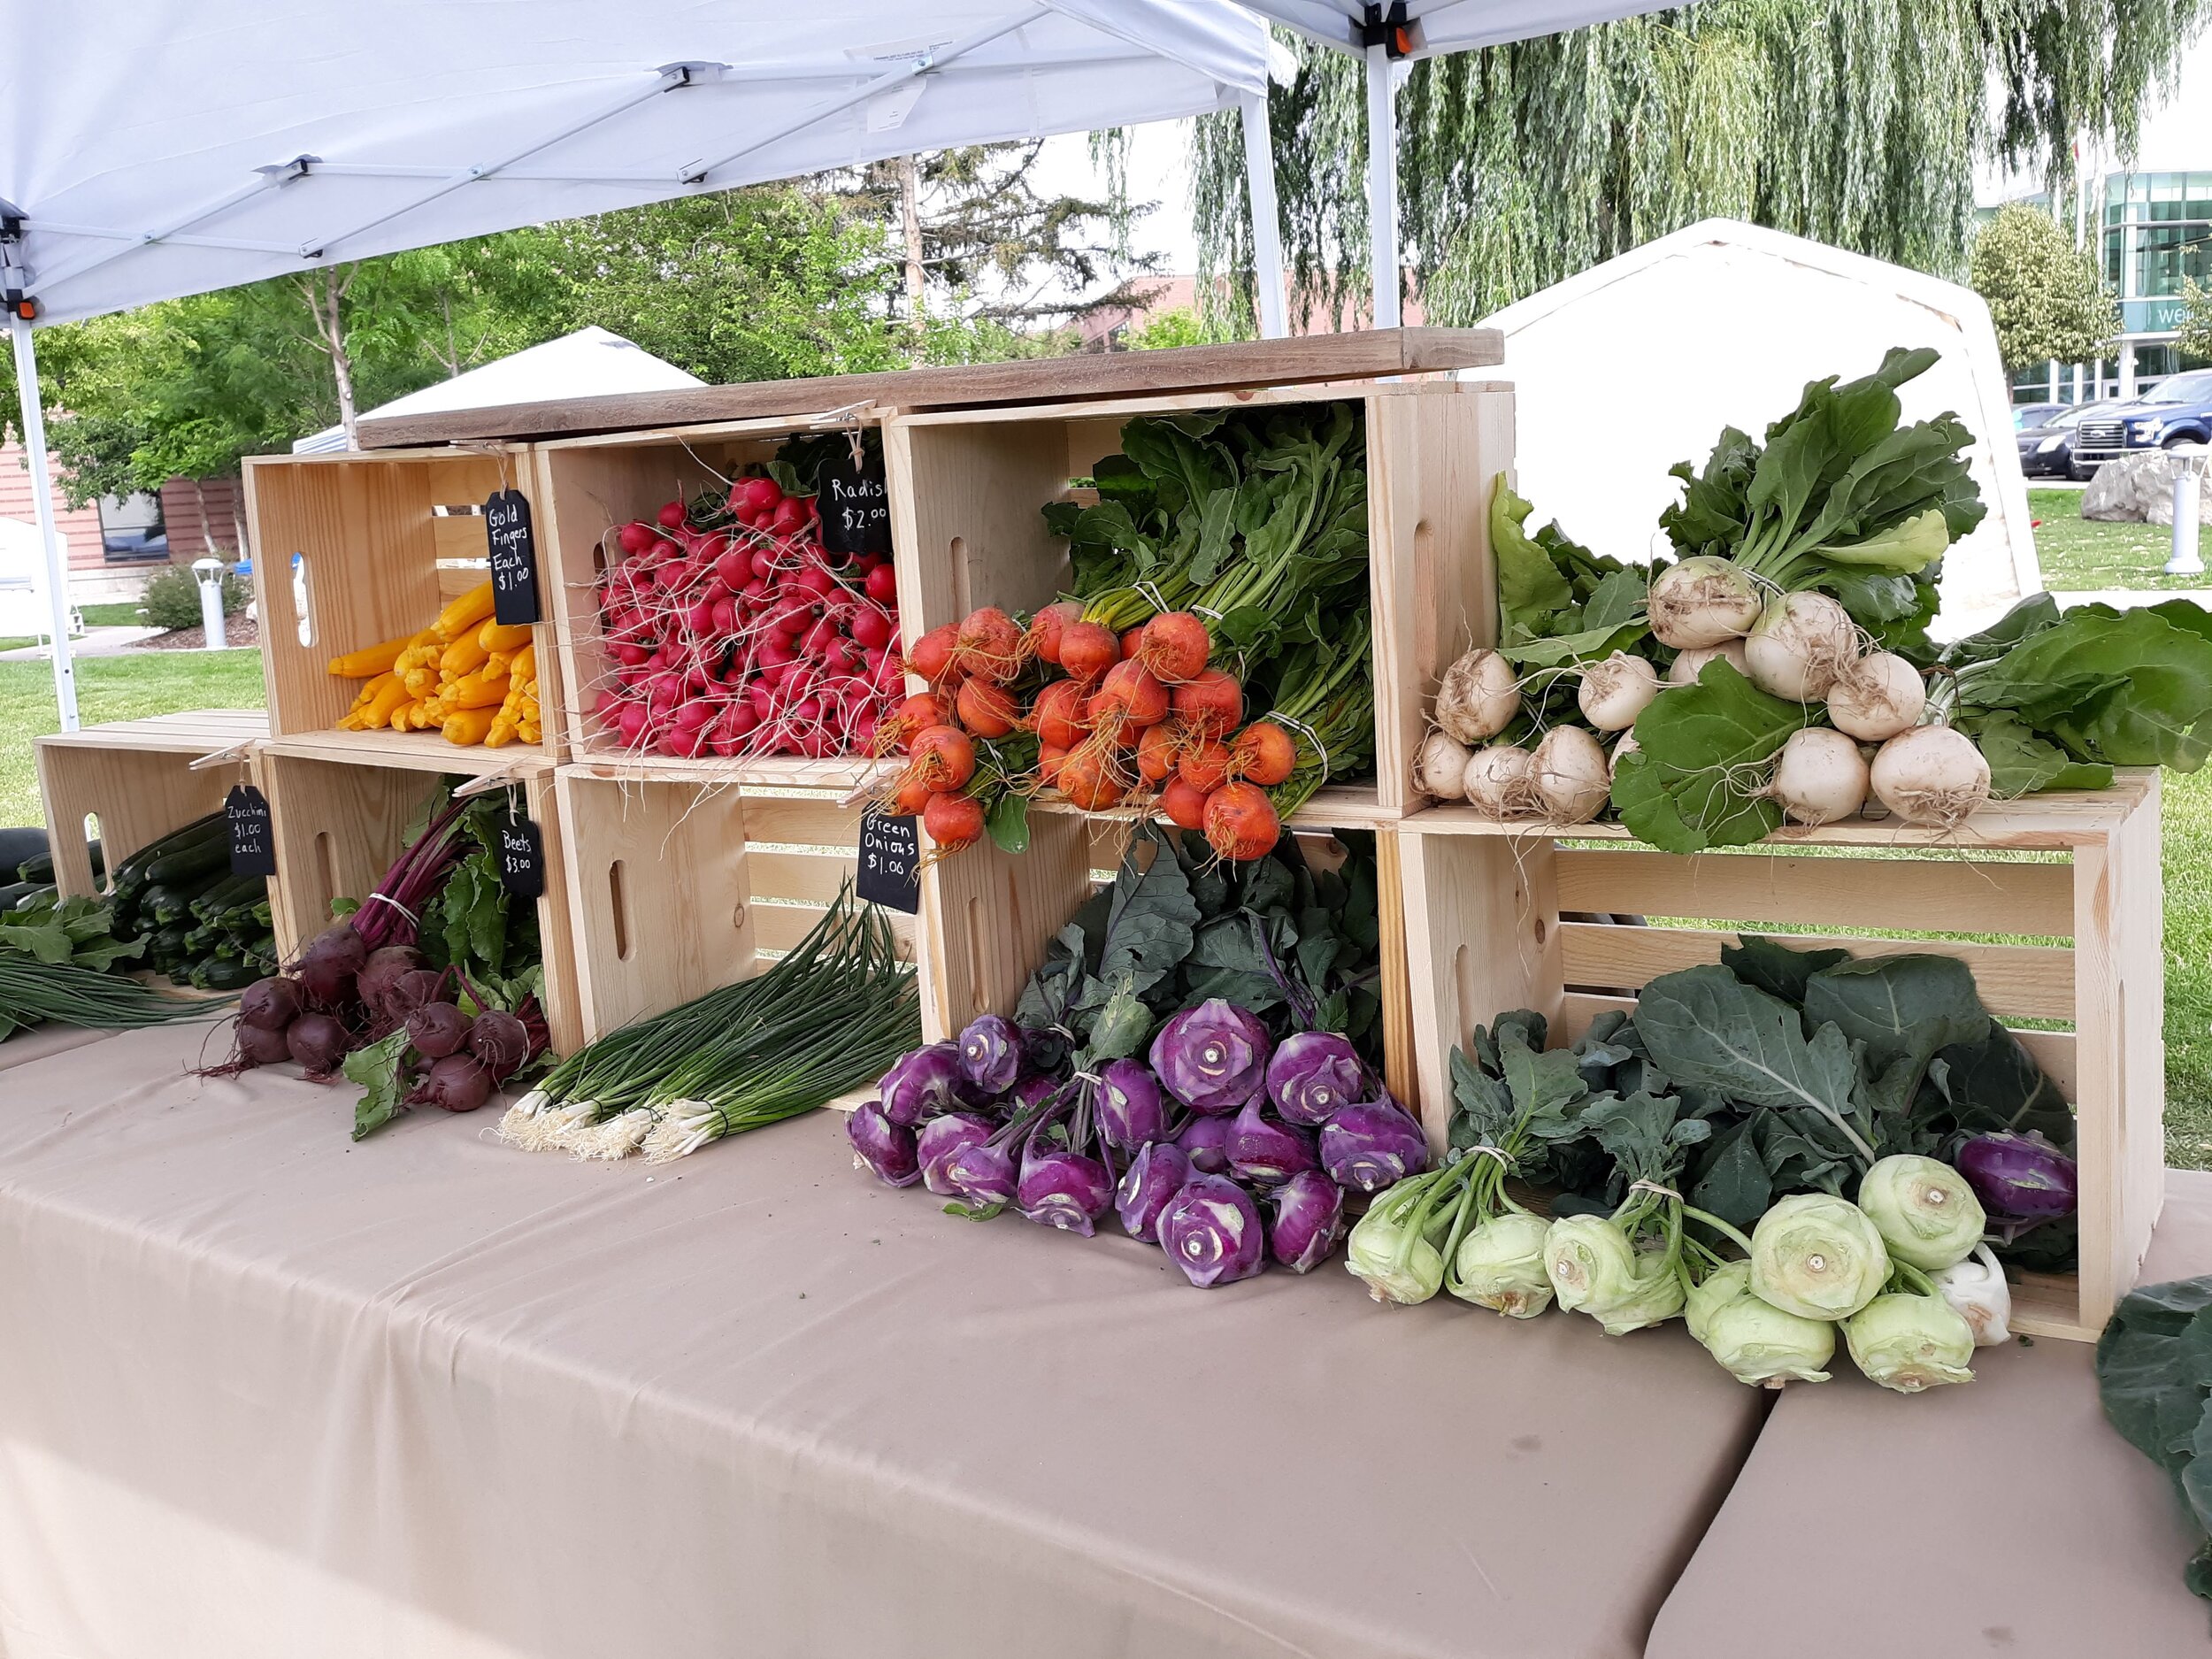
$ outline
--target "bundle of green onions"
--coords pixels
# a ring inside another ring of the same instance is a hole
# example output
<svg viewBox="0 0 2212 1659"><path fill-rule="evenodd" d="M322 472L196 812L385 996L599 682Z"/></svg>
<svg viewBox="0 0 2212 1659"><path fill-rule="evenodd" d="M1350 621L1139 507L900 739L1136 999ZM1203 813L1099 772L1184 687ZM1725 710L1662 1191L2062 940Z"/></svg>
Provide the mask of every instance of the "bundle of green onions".
<svg viewBox="0 0 2212 1659"><path fill-rule="evenodd" d="M912 966L900 960L890 926L877 908L858 902L848 885L821 920L792 951L761 973L661 1014L627 1025L568 1056L507 1112L499 1127L502 1139L529 1150L566 1150L580 1157L617 1159L641 1150L654 1162L683 1156L719 1138L802 1114L874 1080L920 1040L918 992Z"/></svg>
<svg viewBox="0 0 2212 1659"><path fill-rule="evenodd" d="M17 1029L50 1022L91 1029L129 1029L214 1015L225 1006L219 999L187 999L169 996L140 981L67 961L48 962L21 951L0 949L0 1039L12 1034Z"/></svg>

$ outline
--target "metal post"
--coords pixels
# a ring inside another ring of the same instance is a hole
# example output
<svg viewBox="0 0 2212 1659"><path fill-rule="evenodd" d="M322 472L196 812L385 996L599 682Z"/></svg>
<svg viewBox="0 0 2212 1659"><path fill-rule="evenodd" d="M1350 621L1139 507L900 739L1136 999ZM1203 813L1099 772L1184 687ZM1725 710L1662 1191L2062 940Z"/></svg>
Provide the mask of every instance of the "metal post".
<svg viewBox="0 0 2212 1659"><path fill-rule="evenodd" d="M1396 328L1402 325L1398 259L1399 229L1397 173L1397 144L1393 93L1393 64L1386 46L1379 43L1366 48L1370 217L1373 325L1376 328Z"/></svg>
<svg viewBox="0 0 2212 1659"><path fill-rule="evenodd" d="M226 648L221 586L227 571L223 561L211 557L193 561L192 567L198 585L204 637L203 649L219 650Z"/></svg>
<svg viewBox="0 0 2212 1659"><path fill-rule="evenodd" d="M1262 337L1274 340L1286 336L1286 298L1267 96L1247 92L1240 96L1248 180L1248 198L1255 254L1255 273Z"/></svg>
<svg viewBox="0 0 2212 1659"><path fill-rule="evenodd" d="M48 456L32 325L27 319L15 314L11 319L20 407L23 445L32 480L35 509L45 556L45 580L52 637L52 662L61 731L75 732L80 724L69 639L70 611L66 563L58 530L48 468Z"/></svg>
<svg viewBox="0 0 2212 1659"><path fill-rule="evenodd" d="M2205 572L2200 548L2200 500L2206 464L2212 453L2199 446L2185 446L2168 452L2177 465L2172 482L2171 555L2163 568L2168 574L2197 575Z"/></svg>

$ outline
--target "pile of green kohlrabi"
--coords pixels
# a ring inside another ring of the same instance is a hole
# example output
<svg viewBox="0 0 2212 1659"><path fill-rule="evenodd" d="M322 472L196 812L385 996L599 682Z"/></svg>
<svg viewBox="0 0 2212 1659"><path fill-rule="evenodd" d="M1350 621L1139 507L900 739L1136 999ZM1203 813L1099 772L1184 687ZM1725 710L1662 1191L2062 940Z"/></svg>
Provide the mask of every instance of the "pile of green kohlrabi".
<svg viewBox="0 0 2212 1659"><path fill-rule="evenodd" d="M1950 957L1905 956L1853 961L1842 950L1795 951L1769 940L1747 939L1723 961L1651 980L1632 1013L1602 1014L1571 1050L1545 1050L1546 1021L1527 1010L1503 1016L1455 1056L1448 1161L1383 1192L1351 1234L1349 1264L1380 1300L1404 1304L1449 1293L1514 1317L1535 1317L1555 1300L1619 1335L1684 1315L1693 1333L1732 1374L1751 1384L1824 1379L1839 1332L1866 1375L1902 1393L1969 1379L1972 1348L2006 1339L2009 1304L1998 1252L2040 1267L2065 1264L2073 1256L2071 1115L2062 1095L2016 1041L1983 1009L1967 969ZM1508 1178L1551 1194L1542 1215L1508 1187Z"/></svg>
<svg viewBox="0 0 2212 1659"><path fill-rule="evenodd" d="M1530 507L1499 480L1490 518L1500 597L1499 646L1468 652L1444 676L1415 782L1429 795L1469 802L1489 816L1572 825L1612 811L1642 839L1675 852L1755 841L1791 821L1814 826L1860 814L1872 802L1906 823L1949 832L1990 798L2109 786L2113 766L2196 768L2212 747L2212 617L2183 601L2124 612L2088 605L2061 614L2048 595L2035 595L1985 633L1940 647L1929 638L1943 552L1984 515L1960 453L1971 437L1953 418L1903 424L1896 389L1933 363L1933 352L1893 350L1875 374L1845 385L1819 380L1760 443L1729 427L1701 471L1678 465L1686 497L1660 518L1680 557L1643 570L1588 553L1554 526L1529 534Z"/></svg>

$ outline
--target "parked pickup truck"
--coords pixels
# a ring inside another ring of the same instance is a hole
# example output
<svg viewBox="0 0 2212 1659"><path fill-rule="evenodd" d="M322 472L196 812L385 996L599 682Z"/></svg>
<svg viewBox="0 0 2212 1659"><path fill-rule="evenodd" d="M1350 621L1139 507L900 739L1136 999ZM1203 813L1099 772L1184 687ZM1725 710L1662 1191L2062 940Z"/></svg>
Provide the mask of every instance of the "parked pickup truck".
<svg viewBox="0 0 2212 1659"><path fill-rule="evenodd" d="M2139 399L2084 419L2078 426L2070 454L2074 468L2085 472L2124 455L2191 442L2212 444L2212 369L2172 374Z"/></svg>

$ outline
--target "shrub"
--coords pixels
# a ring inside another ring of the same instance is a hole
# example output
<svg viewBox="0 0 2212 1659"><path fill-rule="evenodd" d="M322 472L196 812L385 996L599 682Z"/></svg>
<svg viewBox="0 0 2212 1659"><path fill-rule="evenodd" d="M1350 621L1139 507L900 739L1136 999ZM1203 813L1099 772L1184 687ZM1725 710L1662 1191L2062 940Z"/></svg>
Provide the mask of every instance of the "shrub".
<svg viewBox="0 0 2212 1659"><path fill-rule="evenodd" d="M149 626L172 630L198 626L202 621L198 581L188 566L172 565L150 580L142 597L139 607ZM222 581L223 611L227 617L242 611L251 595L248 585L234 575L226 575Z"/></svg>

